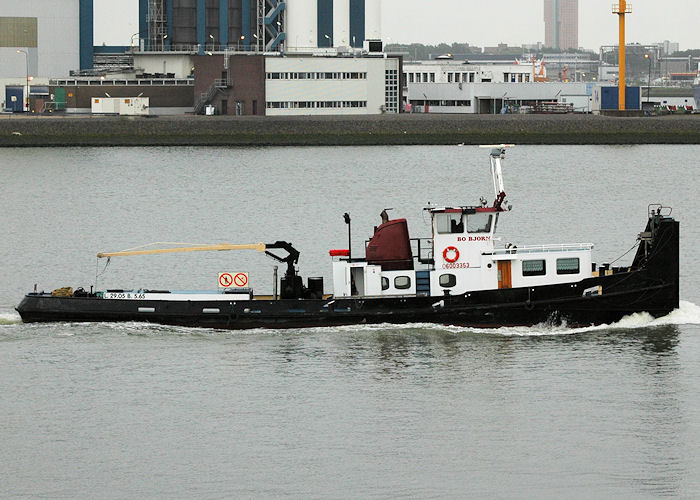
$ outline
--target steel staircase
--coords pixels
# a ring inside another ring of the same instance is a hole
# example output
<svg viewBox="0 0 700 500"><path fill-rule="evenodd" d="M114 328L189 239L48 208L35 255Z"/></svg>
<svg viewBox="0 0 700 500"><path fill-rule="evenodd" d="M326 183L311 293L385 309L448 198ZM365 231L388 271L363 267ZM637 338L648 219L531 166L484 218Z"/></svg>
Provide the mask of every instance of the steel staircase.
<svg viewBox="0 0 700 500"><path fill-rule="evenodd" d="M200 98L194 108L194 114L202 114L206 106L211 103L215 96L219 93L224 89L231 87L231 84L225 79L216 79L212 85L206 93L201 93Z"/></svg>

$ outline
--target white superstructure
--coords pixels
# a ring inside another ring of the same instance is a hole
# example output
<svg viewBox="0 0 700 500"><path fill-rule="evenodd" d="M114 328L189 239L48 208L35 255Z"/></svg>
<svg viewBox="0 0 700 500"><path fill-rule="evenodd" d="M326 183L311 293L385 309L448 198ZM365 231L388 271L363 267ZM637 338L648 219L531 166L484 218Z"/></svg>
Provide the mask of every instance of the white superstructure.
<svg viewBox="0 0 700 500"><path fill-rule="evenodd" d="M428 295L438 297L479 291L559 284L574 283L592 275L592 244L584 243L522 247L508 245L504 248L495 248L494 237L499 218L506 215L509 210L505 197L501 167L505 152L504 146L494 146L490 154L495 196L495 202L489 207L483 198L480 206L430 207L425 210L430 213L432 224L432 236L425 246L429 247L431 258L425 259L420 254L411 256L416 262L408 262L404 256L394 259L383 257L381 261L368 254L376 240L375 248L382 245L381 239L390 240L393 245L402 238L391 227L405 225L405 219L388 221L378 227L368 246L367 260L336 258L333 263L334 297L364 296Z"/></svg>

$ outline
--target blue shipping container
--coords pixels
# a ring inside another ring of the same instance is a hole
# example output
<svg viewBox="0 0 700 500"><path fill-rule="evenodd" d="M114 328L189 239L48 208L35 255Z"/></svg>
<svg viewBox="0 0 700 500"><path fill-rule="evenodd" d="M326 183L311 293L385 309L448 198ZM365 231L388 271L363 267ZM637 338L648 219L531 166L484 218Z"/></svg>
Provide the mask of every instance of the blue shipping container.
<svg viewBox="0 0 700 500"><path fill-rule="evenodd" d="M603 87L601 90L601 109L606 110L617 110L619 106L618 94L619 95L618 87ZM639 110L641 105L640 92L640 87L626 87L625 98L625 110Z"/></svg>
<svg viewBox="0 0 700 500"><path fill-rule="evenodd" d="M23 103L24 99L24 87L15 87L7 86L6 88L5 109L8 109L13 112L22 112L24 107Z"/></svg>

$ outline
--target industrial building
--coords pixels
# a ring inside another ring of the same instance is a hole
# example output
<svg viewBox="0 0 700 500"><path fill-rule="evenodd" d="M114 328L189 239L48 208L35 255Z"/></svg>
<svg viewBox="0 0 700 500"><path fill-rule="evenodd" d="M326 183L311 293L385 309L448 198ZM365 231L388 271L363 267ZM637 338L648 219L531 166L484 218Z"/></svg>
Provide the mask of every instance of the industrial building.
<svg viewBox="0 0 700 500"><path fill-rule="evenodd" d="M361 114L398 113L400 104L400 60L396 58L370 57L352 58L323 58L296 56L298 57L267 58L265 86L266 102L266 115L281 115L300 114L311 115L334 114Z"/></svg>
<svg viewBox="0 0 700 500"><path fill-rule="evenodd" d="M92 67L93 51L93 0L66 0L59 2L52 0L33 0L29 2L18 2L14 0L0 0L0 97L2 108L14 111L22 111L28 109L28 95L45 95L49 76L57 75L68 75L71 70Z"/></svg>
<svg viewBox="0 0 700 500"><path fill-rule="evenodd" d="M544 0L545 43L545 46L562 50L578 49L578 0Z"/></svg>
<svg viewBox="0 0 700 500"><path fill-rule="evenodd" d="M598 113L618 108L617 88L590 82L517 82L500 80L494 81L440 83L409 83L404 95L406 111L417 113L478 114L530 113ZM641 110L641 98L640 87L627 87L626 111Z"/></svg>
<svg viewBox="0 0 700 500"><path fill-rule="evenodd" d="M498 114L505 108L534 108L546 102L550 107L554 103L562 110L590 112L591 94L590 84L580 84L548 83L546 67L541 61L518 61L508 64L472 64L466 61L437 60L428 62L415 62L405 63L403 68L406 87L403 96L405 111L413 112L480 114Z"/></svg>
<svg viewBox="0 0 700 500"><path fill-rule="evenodd" d="M201 112L205 106L213 106L218 114L243 115L323 115L396 113L400 111L401 95L401 59L397 57L369 56L361 57L328 56L320 57L309 54L266 55L260 54L237 54L231 55L214 54L194 57L195 77L195 94L199 96L193 112Z"/></svg>
<svg viewBox="0 0 700 500"><path fill-rule="evenodd" d="M419 113L431 113L492 114L520 112L564 113L568 112L595 113L609 109L611 105L617 106L617 102L609 87L591 82L569 80L565 81L550 81L544 61L518 61L508 64L473 64L466 61L438 60L426 62L409 62L404 64L404 79L407 83L403 93L404 111ZM639 87L632 87L627 89L629 94L627 110L640 110Z"/></svg>
<svg viewBox="0 0 700 500"><path fill-rule="evenodd" d="M555 82L551 83L506 83L482 82L480 83L417 83L408 85L407 96L407 111L422 113L499 114L505 112L586 112L593 112L592 84Z"/></svg>
<svg viewBox="0 0 700 500"><path fill-rule="evenodd" d="M404 79L409 86L414 83L486 83L490 82L499 83L524 83L547 80L546 66L540 61L525 61L515 64L513 62L496 64L473 64L466 61L434 60L435 61L411 62L404 63Z"/></svg>
<svg viewBox="0 0 700 500"><path fill-rule="evenodd" d="M232 49L262 51L302 51L322 47L343 47L362 48L367 40L380 39L381 0L139 0L139 29L142 50L195 50L201 53Z"/></svg>
<svg viewBox="0 0 700 500"><path fill-rule="evenodd" d="M35 0L19 3L0 0L3 16L0 21L0 83L4 97L6 81L9 89L6 100L12 103L11 111L65 111L69 113L110 112L108 107L94 106L95 98L101 101L138 98L151 114L202 112L204 108L215 109L217 113L242 115L337 114L364 114L399 112L401 105L401 58L384 55L380 30L381 0L139 0L139 33L134 35L131 47L93 47L93 0L68 0L60 4L51 0ZM26 98L28 81L32 81L32 105Z"/></svg>
<svg viewBox="0 0 700 500"><path fill-rule="evenodd" d="M122 77L107 78L97 77L74 77L50 79L48 87L50 94L54 96L55 102L61 103L61 109L70 114L86 114L91 113L93 98L140 98L149 99L149 111L143 114L162 115L184 114L192 111L194 104L194 81L190 79L183 79L171 78L166 79L154 78L134 78L132 74L130 78Z"/></svg>
<svg viewBox="0 0 700 500"><path fill-rule="evenodd" d="M140 0L141 41L139 49L134 52L134 65L143 75L194 79L194 100L191 111L201 113L208 109L219 114L248 115L351 114L370 114L399 112L401 105L401 58L384 55L380 34L381 0L208 0Z"/></svg>

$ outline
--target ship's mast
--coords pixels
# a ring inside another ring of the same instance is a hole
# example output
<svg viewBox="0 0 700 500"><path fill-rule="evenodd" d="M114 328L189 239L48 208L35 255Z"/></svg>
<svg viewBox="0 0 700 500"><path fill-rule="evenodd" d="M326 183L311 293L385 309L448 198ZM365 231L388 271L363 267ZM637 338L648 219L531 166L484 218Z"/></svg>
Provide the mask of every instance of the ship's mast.
<svg viewBox="0 0 700 500"><path fill-rule="evenodd" d="M502 210L501 206L506 197L502 169L501 160L505 158L505 148L514 147L514 144L502 144L498 145L483 145L479 148L487 148L491 149L490 156L491 171L492 175L495 199L493 206L496 210Z"/></svg>

